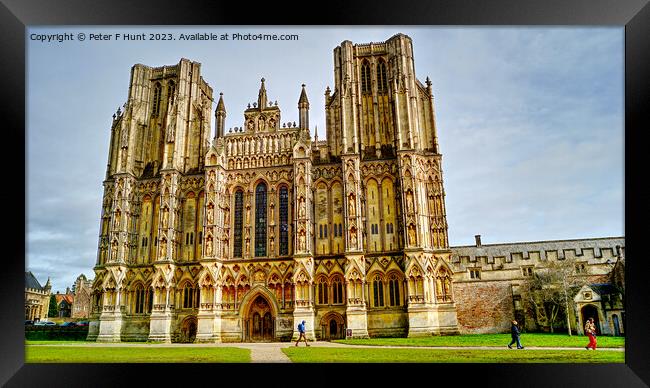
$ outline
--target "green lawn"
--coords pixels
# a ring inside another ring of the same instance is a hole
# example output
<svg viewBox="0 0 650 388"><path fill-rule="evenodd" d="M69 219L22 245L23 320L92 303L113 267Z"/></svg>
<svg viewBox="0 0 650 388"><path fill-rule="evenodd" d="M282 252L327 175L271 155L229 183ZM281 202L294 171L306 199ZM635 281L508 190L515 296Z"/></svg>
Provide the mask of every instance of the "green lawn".
<svg viewBox="0 0 650 388"><path fill-rule="evenodd" d="M196 363L200 362L211 363L247 363L251 361L250 349L227 347L218 348L200 347L157 347L153 348L145 347L107 347L85 346L33 346L27 345L25 355L27 363Z"/></svg>
<svg viewBox="0 0 650 388"><path fill-rule="evenodd" d="M313 346L309 348L303 347L292 347L281 349L294 363L624 363L624 352L620 351L557 350L491 350L407 349L373 348L329 348Z"/></svg>
<svg viewBox="0 0 650 388"><path fill-rule="evenodd" d="M438 336L415 338L379 338L344 340L336 340L333 342L355 345L380 345L403 346L492 346L505 347L511 340L510 334L478 334L474 335ZM575 335L571 336L565 334L523 333L520 338L521 342L524 347L571 347L584 348L589 342L588 337ZM617 347L624 347L625 337L611 337L601 336L597 338L598 347L610 348Z"/></svg>

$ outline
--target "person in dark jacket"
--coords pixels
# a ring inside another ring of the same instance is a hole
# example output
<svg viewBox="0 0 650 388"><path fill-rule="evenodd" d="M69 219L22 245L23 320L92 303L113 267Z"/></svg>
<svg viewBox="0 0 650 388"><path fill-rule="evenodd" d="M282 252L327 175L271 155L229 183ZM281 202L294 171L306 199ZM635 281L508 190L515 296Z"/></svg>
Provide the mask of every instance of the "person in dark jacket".
<svg viewBox="0 0 650 388"><path fill-rule="evenodd" d="M517 346L517 349L523 349L525 348L521 345L520 338L520 332L517 326L517 321L513 319L511 329L511 336L512 340L511 340L510 344L507 345L509 349L512 349L512 345L516 342Z"/></svg>

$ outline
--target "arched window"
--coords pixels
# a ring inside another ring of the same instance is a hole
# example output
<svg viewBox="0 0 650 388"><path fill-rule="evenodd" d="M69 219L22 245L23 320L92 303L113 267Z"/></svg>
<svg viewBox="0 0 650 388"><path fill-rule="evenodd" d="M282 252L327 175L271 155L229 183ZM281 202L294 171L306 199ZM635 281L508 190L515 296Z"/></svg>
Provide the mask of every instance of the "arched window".
<svg viewBox="0 0 650 388"><path fill-rule="evenodd" d="M370 67L368 63L364 61L364 62L361 67L361 79L362 93L364 94L368 94L371 92L370 71Z"/></svg>
<svg viewBox="0 0 650 388"><path fill-rule="evenodd" d="M395 274L392 274L389 279L389 300L390 306L399 306L400 304L400 299L399 280Z"/></svg>
<svg viewBox="0 0 650 388"><path fill-rule="evenodd" d="M161 91L161 87L160 83L156 83L154 87L153 101L152 108L152 116L156 118L159 114L160 109Z"/></svg>
<svg viewBox="0 0 650 388"><path fill-rule="evenodd" d="M255 257L262 257L266 256L267 250L267 243L266 239L267 235L267 187L265 183L259 183L256 189L255 200Z"/></svg>
<svg viewBox="0 0 650 388"><path fill-rule="evenodd" d="M194 288L188 281L185 285L183 289L183 308L198 308L199 291L198 288Z"/></svg>
<svg viewBox="0 0 650 388"><path fill-rule="evenodd" d="M377 307L383 307L384 305L383 287L383 283L381 277L378 275L376 275L373 282L374 302L374 306Z"/></svg>
<svg viewBox="0 0 650 388"><path fill-rule="evenodd" d="M326 282L325 279L321 278L318 282L317 286L318 298L318 303L321 304L328 304L328 287Z"/></svg>
<svg viewBox="0 0 650 388"><path fill-rule="evenodd" d="M279 191L279 220L280 226L279 255L288 255L288 191L287 187L282 186Z"/></svg>
<svg viewBox="0 0 650 388"><path fill-rule="evenodd" d="M145 312L145 292L144 287L140 284L138 284L135 289L134 292L134 310L136 314L140 314Z"/></svg>
<svg viewBox="0 0 650 388"><path fill-rule="evenodd" d="M382 61L380 61L377 66L378 93L386 93L387 91L387 86L386 67L385 63Z"/></svg>
<svg viewBox="0 0 650 388"><path fill-rule="evenodd" d="M235 193L234 219L233 238L233 257L242 257L242 230L243 224L242 220L243 216L243 191L239 190Z"/></svg>
<svg viewBox="0 0 650 388"><path fill-rule="evenodd" d="M341 278L337 276L333 281L332 284L332 303L335 304L343 304L344 302L343 283L341 280Z"/></svg>

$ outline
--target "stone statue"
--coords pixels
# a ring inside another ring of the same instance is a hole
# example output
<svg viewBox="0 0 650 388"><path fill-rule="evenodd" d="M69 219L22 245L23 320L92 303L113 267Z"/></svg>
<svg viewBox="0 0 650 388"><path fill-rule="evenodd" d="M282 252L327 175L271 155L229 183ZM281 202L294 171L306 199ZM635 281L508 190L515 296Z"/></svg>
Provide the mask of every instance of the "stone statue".
<svg viewBox="0 0 650 388"><path fill-rule="evenodd" d="M116 240L114 240L112 244L111 253L111 259L112 261L116 261L117 256L118 244Z"/></svg>
<svg viewBox="0 0 650 388"><path fill-rule="evenodd" d="M306 249L306 240L305 231L303 230L301 230L299 237L299 248L301 251L305 251Z"/></svg>
<svg viewBox="0 0 650 388"><path fill-rule="evenodd" d="M224 226L229 226L229 208L226 208L224 211Z"/></svg>
<svg viewBox="0 0 650 388"><path fill-rule="evenodd" d="M246 247L245 252L248 257L250 250L250 238L246 238Z"/></svg>
<svg viewBox="0 0 650 388"><path fill-rule="evenodd" d="M300 199L299 216L300 218L304 218L306 213L305 206L305 202L304 197L301 197Z"/></svg>
<svg viewBox="0 0 650 388"><path fill-rule="evenodd" d="M161 258L165 258L167 255L166 248L167 242L165 238L164 237L161 241L160 246L161 253L160 256Z"/></svg>
<svg viewBox="0 0 650 388"><path fill-rule="evenodd" d="M270 255L268 256L272 256L274 253L274 238L272 237L270 237Z"/></svg>
<svg viewBox="0 0 650 388"><path fill-rule="evenodd" d="M357 236L356 229L352 228L350 231L350 236L351 246L354 248L358 247L357 246Z"/></svg>
<svg viewBox="0 0 650 388"><path fill-rule="evenodd" d="M212 224L213 222L213 216L214 208L212 204L211 203L208 207L207 218L208 224Z"/></svg>
<svg viewBox="0 0 650 388"><path fill-rule="evenodd" d="M115 214L114 228L119 230L121 218L121 212L118 210Z"/></svg>
<svg viewBox="0 0 650 388"><path fill-rule="evenodd" d="M409 239L409 241L410 245L414 245L416 244L415 227L415 226L411 224L408 229Z"/></svg>
<svg viewBox="0 0 650 388"><path fill-rule="evenodd" d="M246 225L249 225L250 223L250 205L247 204L246 217Z"/></svg>
<svg viewBox="0 0 650 388"><path fill-rule="evenodd" d="M350 217L356 216L355 215L355 199L354 194L350 194L348 201L348 212Z"/></svg>
<svg viewBox="0 0 650 388"><path fill-rule="evenodd" d="M213 247L212 238L213 237L209 236L206 241L206 256L210 257L211 255L212 257Z"/></svg>
<svg viewBox="0 0 650 388"><path fill-rule="evenodd" d="M166 207L163 208L162 219L162 223L163 227L167 227L168 221L168 208Z"/></svg>
<svg viewBox="0 0 650 388"><path fill-rule="evenodd" d="M413 195L411 191L408 191L407 194L407 210L410 214L411 213L414 211L413 204Z"/></svg>

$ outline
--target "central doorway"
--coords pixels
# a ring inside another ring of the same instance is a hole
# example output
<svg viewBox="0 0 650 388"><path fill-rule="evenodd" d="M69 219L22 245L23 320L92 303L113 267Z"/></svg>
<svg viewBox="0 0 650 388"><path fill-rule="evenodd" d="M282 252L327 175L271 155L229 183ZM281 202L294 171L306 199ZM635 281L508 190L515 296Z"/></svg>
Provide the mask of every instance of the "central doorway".
<svg viewBox="0 0 650 388"><path fill-rule="evenodd" d="M271 307L265 297L259 294L252 303L247 316L244 320L244 341L261 342L269 342L275 340L275 319L272 314Z"/></svg>

